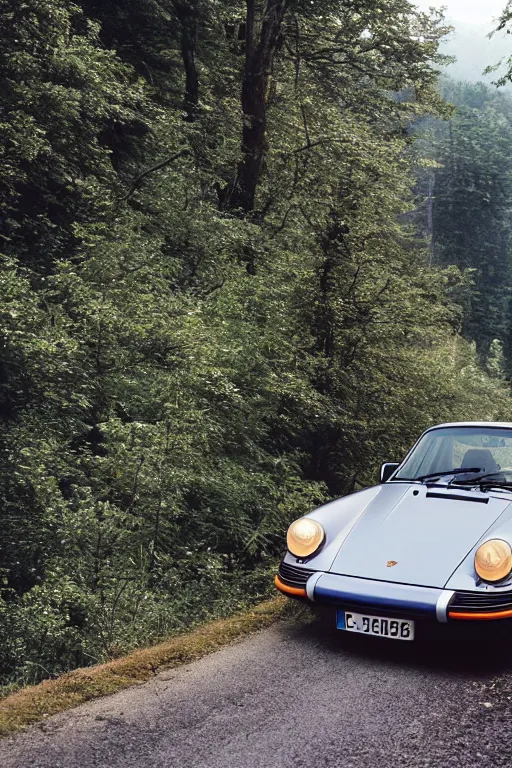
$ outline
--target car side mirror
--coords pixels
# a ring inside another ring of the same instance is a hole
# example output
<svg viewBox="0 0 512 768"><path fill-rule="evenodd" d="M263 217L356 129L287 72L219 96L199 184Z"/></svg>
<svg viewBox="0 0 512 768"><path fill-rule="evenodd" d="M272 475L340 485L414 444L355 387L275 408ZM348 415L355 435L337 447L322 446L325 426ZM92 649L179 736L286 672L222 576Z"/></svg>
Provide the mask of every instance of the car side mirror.
<svg viewBox="0 0 512 768"><path fill-rule="evenodd" d="M389 462L381 465L380 472L380 483L385 483L392 475L395 471L400 465L399 461L390 463Z"/></svg>

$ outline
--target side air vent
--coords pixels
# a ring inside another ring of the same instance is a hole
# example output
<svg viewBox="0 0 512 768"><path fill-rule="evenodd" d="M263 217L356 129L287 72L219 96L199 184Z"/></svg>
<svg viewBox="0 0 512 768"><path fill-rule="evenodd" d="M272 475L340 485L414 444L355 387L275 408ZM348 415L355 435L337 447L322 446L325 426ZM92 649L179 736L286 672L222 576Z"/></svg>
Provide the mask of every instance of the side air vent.
<svg viewBox="0 0 512 768"><path fill-rule="evenodd" d="M437 492L426 492L426 498L433 498L453 500L487 504L489 500L488 498L457 494L448 494Z"/></svg>
<svg viewBox="0 0 512 768"><path fill-rule="evenodd" d="M489 612L497 612L512 609L512 591L500 592L483 591L481 592L465 592L461 591L455 593L449 605L449 611L470 613Z"/></svg>
<svg viewBox="0 0 512 768"><path fill-rule="evenodd" d="M278 575L282 582L290 586L301 588L304 588L309 578L314 571L309 569L298 567L288 564L282 561L279 567Z"/></svg>

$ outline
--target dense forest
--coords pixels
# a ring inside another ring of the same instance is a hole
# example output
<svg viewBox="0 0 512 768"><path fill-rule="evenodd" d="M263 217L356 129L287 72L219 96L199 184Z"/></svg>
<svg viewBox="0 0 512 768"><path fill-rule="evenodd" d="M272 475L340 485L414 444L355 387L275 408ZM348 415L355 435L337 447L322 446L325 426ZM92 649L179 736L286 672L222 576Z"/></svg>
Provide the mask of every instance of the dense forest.
<svg viewBox="0 0 512 768"><path fill-rule="evenodd" d="M510 419L512 259L510 221L512 104L490 87L438 84L439 42L447 32L442 16L421 14L406 0L161 0L0 0L0 153L0 254L1 260L0 355L0 680L5 689L116 655L267 595L287 524L322 501L375 482L380 462L400 458L425 426L448 419Z"/></svg>
<svg viewBox="0 0 512 768"><path fill-rule="evenodd" d="M442 266L456 265L467 278L465 289L460 288L458 302L463 309L461 329L463 335L476 343L479 358L489 370L510 375L512 364L512 217L512 160L509 150L512 140L512 97L479 83L475 85L442 80L439 92L457 108L451 120L443 121L428 118L419 125L418 140L420 149L431 162L417 173L418 189L422 202L415 211L418 228L428 239L430 251L430 263Z"/></svg>

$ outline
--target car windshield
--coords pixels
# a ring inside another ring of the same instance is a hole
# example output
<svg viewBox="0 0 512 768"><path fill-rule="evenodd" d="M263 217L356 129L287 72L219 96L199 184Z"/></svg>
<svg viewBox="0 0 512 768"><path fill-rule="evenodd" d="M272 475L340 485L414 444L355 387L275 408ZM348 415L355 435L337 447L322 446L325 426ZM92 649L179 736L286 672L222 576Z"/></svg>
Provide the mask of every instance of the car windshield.
<svg viewBox="0 0 512 768"><path fill-rule="evenodd" d="M469 427L444 427L432 430L423 435L393 479L400 480L415 480L428 476L447 475L456 470L466 469L483 473L490 473L512 469L512 428L467 426Z"/></svg>

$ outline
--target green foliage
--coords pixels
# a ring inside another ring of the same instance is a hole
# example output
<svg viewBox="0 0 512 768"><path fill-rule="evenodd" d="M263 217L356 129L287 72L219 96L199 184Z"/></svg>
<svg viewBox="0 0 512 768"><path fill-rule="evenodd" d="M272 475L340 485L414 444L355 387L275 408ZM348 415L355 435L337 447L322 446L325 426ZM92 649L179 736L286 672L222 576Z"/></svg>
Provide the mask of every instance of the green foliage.
<svg viewBox="0 0 512 768"><path fill-rule="evenodd" d="M340 3L291 4L267 40L272 73L259 102L266 128L255 144L262 163L253 164L254 204L248 211L233 203L240 173L255 159L241 143L247 129L239 96L250 62L245 40L246 3L185 1L164 6L158 3L29 1L0 5L5 41L0 68L6 96L0 108L4 161L0 170L1 244L0 482L2 529L0 544L0 679L7 683L30 681L116 654L267 594L288 523L327 499L374 481L381 460L400 458L423 427L445 419L503 417L510 404L495 347L485 373L473 345L457 336L462 314L457 299L467 291L467 280L458 268L429 265L426 245L410 223L413 207L413 123L430 113L449 114L434 88L437 40L445 31L441 17L420 14L403 1ZM266 3L257 2L255 42L264 37Z"/></svg>
<svg viewBox="0 0 512 768"><path fill-rule="evenodd" d="M433 260L440 265L453 264L466 271L473 284L463 300L464 311L462 329L465 336L476 342L481 359L485 361L494 338L498 338L504 346L506 367L510 369L510 306L512 293L510 208L512 204L512 165L509 149L512 138L512 102L507 95L497 93L483 85L458 84L448 81L443 84L442 92L457 108L450 122L434 126L431 152L438 166L431 172L433 199Z"/></svg>
<svg viewBox="0 0 512 768"><path fill-rule="evenodd" d="M512 78L512 56L507 59L497 62L492 62L485 71L485 74L489 74L500 70L504 64L506 68L504 73L499 76L495 83L498 86L503 86L509 83ZM507 34L510 34L510 26L512 19L512 4L510 0L507 0L504 8L498 20L497 27L491 34L505 30Z"/></svg>
<svg viewBox="0 0 512 768"><path fill-rule="evenodd" d="M48 270L54 258L59 258L76 245L75 223L92 221L107 212L112 203L112 193L119 185L113 165L129 148L130 127L145 125L144 95L133 73L98 41L98 26L85 19L75 4L50 0L32 0L22 3L7 0L0 5L0 27L2 31L2 52L0 56L0 78L2 82L2 103L0 107L0 191L1 230L3 251L33 265L40 273Z"/></svg>

